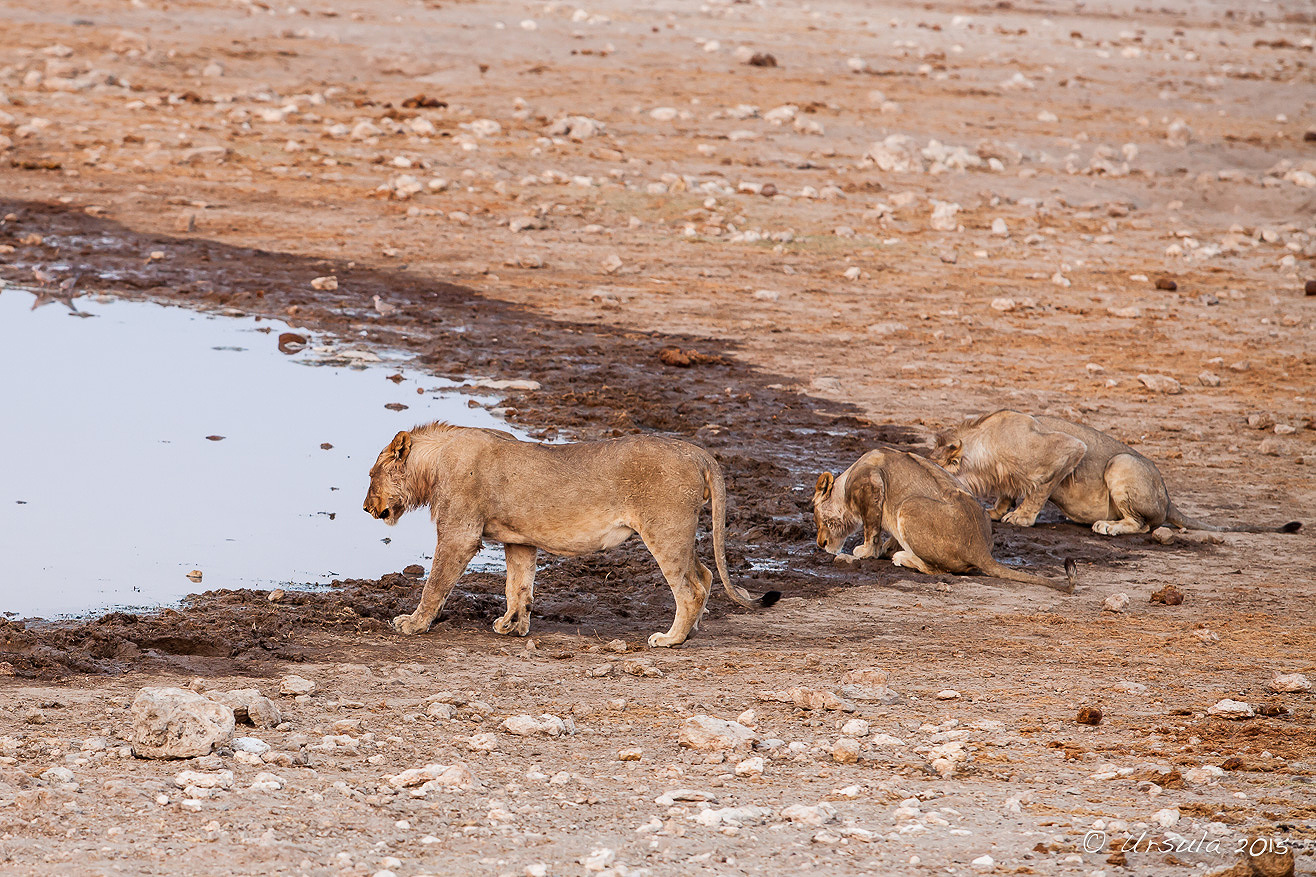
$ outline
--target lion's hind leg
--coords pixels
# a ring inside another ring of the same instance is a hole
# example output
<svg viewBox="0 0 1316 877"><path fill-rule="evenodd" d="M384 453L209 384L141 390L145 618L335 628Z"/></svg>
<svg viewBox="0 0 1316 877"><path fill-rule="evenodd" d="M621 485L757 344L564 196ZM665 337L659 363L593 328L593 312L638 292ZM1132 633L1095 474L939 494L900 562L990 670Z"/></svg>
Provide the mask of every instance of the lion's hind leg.
<svg viewBox="0 0 1316 877"><path fill-rule="evenodd" d="M924 561L911 551L903 549L894 553L892 557L892 561L893 565L901 567L910 568L926 574L934 575L939 572L930 566Z"/></svg>
<svg viewBox="0 0 1316 877"><path fill-rule="evenodd" d="M1152 464L1145 460L1128 454L1119 454L1112 458L1106 466L1104 477L1114 510L1121 516L1117 519L1097 521L1092 525L1093 532L1111 536L1146 532L1153 526L1159 526L1166 518L1169 502L1162 480Z"/></svg>
<svg viewBox="0 0 1316 877"><path fill-rule="evenodd" d="M668 647L682 644L697 626L710 593L713 577L711 571L700 563L694 553L694 526L687 538L680 538L670 533L664 534L665 538L643 532L639 533L656 560L674 596L677 609L671 627L666 633L653 633L648 640L649 647Z"/></svg>
<svg viewBox="0 0 1316 877"><path fill-rule="evenodd" d="M507 612L493 624L495 632L506 635L526 636L529 630L537 550L535 546L506 544L505 549L507 574L506 585Z"/></svg>

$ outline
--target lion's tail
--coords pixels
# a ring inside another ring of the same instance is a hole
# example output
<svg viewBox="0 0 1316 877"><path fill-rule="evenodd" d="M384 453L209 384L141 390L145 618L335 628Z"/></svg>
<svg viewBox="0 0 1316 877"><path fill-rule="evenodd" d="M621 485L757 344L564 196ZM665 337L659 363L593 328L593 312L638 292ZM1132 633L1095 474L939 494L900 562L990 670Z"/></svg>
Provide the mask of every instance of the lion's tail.
<svg viewBox="0 0 1316 877"><path fill-rule="evenodd" d="M1066 580L1063 582L1017 570L992 559L979 567L981 572L999 578L1029 584L1039 585L1068 594L1072 594L1077 582L1076 564L1072 558L1067 558L1065 562Z"/></svg>
<svg viewBox="0 0 1316 877"><path fill-rule="evenodd" d="M1224 526L1213 525L1193 518L1180 511L1172 502L1167 511L1166 521L1172 525L1182 529L1218 532L1269 532L1292 533L1299 531L1303 525L1301 521L1291 521L1279 526L1240 524Z"/></svg>
<svg viewBox="0 0 1316 877"><path fill-rule="evenodd" d="M711 525L714 547L715 564L725 591L732 600L745 608L758 609L770 607L781 598L780 591L769 591L755 599L743 588L731 584L726 564L725 547L726 492L724 478L716 462L709 454L699 460L707 491L711 499Z"/></svg>

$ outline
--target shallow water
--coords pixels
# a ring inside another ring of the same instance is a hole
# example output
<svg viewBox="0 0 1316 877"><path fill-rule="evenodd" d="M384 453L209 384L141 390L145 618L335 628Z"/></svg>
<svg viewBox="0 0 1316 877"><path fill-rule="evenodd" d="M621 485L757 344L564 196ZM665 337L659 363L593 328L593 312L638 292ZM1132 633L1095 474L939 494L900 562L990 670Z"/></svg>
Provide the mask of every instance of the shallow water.
<svg viewBox="0 0 1316 877"><path fill-rule="evenodd" d="M425 511L413 513L391 528L362 511L370 464L397 431L435 419L473 426L507 427L482 407L469 408L467 395L435 392L455 384L401 368L402 359L361 367L313 363L319 357L353 351L350 343L318 335L306 350L290 355L278 351L278 334L292 330L280 321L216 316L150 303L78 298L76 307L95 316L79 319L58 301L32 310L33 294L11 287L0 293L0 611L11 617L71 615L108 608L158 605L211 588L308 586L346 577L373 577L429 560L435 534ZM472 565L500 566L503 557L486 549ZM185 578L194 569L203 571L200 584ZM389 402L410 406L404 411L387 410Z"/></svg>

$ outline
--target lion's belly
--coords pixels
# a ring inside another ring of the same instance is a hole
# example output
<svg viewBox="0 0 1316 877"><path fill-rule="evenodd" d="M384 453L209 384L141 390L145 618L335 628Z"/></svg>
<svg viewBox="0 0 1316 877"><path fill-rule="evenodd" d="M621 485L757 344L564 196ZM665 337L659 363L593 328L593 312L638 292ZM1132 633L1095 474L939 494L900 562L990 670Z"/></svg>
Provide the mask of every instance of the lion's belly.
<svg viewBox="0 0 1316 877"><path fill-rule="evenodd" d="M562 556L573 556L586 554L615 547L634 534L634 530L623 524L616 524L585 530L574 528L555 529L550 532L541 532L538 528L516 527L498 522L487 522L482 535L485 539L502 543L532 545L549 553Z"/></svg>
<svg viewBox="0 0 1316 877"><path fill-rule="evenodd" d="M1076 485L1062 483L1051 495L1051 500L1067 518L1077 523L1087 524L1119 517L1111 508L1110 496L1103 483L1085 490Z"/></svg>

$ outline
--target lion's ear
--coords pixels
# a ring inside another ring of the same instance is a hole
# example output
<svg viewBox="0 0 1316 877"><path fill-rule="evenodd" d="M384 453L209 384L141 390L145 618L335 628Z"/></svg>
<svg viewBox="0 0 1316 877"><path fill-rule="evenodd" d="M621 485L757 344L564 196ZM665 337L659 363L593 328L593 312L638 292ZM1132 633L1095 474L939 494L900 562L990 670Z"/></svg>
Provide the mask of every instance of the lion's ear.
<svg viewBox="0 0 1316 877"><path fill-rule="evenodd" d="M405 462L412 446L412 439L410 434L405 431L400 431L391 442L387 449L397 462Z"/></svg>
<svg viewBox="0 0 1316 877"><path fill-rule="evenodd" d="M835 481L833 474L829 472L825 472L819 475L815 487L815 495L824 499L831 494Z"/></svg>

